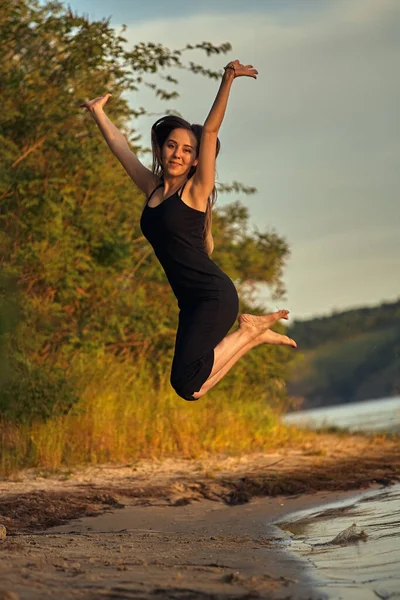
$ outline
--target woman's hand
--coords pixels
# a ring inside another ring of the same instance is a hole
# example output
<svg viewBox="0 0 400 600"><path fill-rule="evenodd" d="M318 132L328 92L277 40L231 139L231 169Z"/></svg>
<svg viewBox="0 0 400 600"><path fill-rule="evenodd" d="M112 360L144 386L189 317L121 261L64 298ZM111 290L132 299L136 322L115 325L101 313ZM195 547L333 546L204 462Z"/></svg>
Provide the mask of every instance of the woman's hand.
<svg viewBox="0 0 400 600"><path fill-rule="evenodd" d="M79 106L85 108L92 112L96 109L102 109L112 94L108 93L101 97L98 97L92 100L87 100L82 104Z"/></svg>
<svg viewBox="0 0 400 600"><path fill-rule="evenodd" d="M241 64L239 60L235 60L228 63L228 65L224 68L228 71L232 71L234 74L234 78L242 76L252 77L257 80L257 76L258 72L252 65L245 65Z"/></svg>

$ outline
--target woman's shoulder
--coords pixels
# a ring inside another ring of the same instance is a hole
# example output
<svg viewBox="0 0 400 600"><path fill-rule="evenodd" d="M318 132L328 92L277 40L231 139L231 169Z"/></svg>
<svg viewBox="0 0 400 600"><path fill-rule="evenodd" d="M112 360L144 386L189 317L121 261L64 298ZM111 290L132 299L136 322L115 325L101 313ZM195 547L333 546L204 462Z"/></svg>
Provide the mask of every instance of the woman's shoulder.
<svg viewBox="0 0 400 600"><path fill-rule="evenodd" d="M205 196L204 193L193 185L193 178L189 178L186 183L184 187L183 194L185 198L185 203L189 205L190 207L205 213L208 203L208 196Z"/></svg>
<svg viewBox="0 0 400 600"><path fill-rule="evenodd" d="M154 174L152 179L149 183L148 189L145 191L146 195L146 197L149 197L155 190L163 185L163 178L156 175L155 176Z"/></svg>

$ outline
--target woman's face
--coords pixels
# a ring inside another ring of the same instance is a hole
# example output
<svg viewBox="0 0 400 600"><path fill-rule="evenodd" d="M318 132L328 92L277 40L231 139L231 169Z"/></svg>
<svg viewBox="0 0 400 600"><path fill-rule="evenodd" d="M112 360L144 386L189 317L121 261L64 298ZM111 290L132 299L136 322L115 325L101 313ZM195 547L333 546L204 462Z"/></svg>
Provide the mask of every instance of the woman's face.
<svg viewBox="0 0 400 600"><path fill-rule="evenodd" d="M174 176L175 177L188 174L192 166L196 166L198 162L196 155L197 141L193 132L183 128L178 128L171 131L163 146L161 158L164 171L164 175Z"/></svg>

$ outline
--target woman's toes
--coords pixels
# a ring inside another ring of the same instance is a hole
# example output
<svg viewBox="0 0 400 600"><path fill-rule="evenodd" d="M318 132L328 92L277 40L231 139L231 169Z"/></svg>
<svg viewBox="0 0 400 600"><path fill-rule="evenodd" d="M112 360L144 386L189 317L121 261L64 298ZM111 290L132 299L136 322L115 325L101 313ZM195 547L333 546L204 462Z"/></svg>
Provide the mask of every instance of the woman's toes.
<svg viewBox="0 0 400 600"><path fill-rule="evenodd" d="M282 342L285 346L286 345L290 346L294 348L297 348L297 344L296 343L293 339L288 337L289 336L282 336L284 341Z"/></svg>

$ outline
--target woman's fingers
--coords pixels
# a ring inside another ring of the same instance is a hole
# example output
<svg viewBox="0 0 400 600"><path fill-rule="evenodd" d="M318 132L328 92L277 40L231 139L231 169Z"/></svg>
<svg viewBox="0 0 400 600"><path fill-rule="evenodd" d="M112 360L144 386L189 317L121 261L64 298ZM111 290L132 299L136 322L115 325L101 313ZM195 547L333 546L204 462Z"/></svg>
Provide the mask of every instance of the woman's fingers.
<svg viewBox="0 0 400 600"><path fill-rule="evenodd" d="M255 78L258 74L258 70L251 68L247 66L240 66L242 67L235 68L235 75L238 76L249 76Z"/></svg>
<svg viewBox="0 0 400 600"><path fill-rule="evenodd" d="M109 98L113 94L109 93L108 93L103 96L97 97L96 98L92 100L86 99L84 103L79 106L85 108L89 109L90 110L95 106L99 106L103 107L105 105Z"/></svg>
<svg viewBox="0 0 400 600"><path fill-rule="evenodd" d="M254 68L254 66L250 64L246 65L241 64L239 60L233 60L235 61L230 61L230 63L229 64L233 66L235 70L235 77L242 76L248 76L252 77L256 79L258 74L258 70Z"/></svg>

